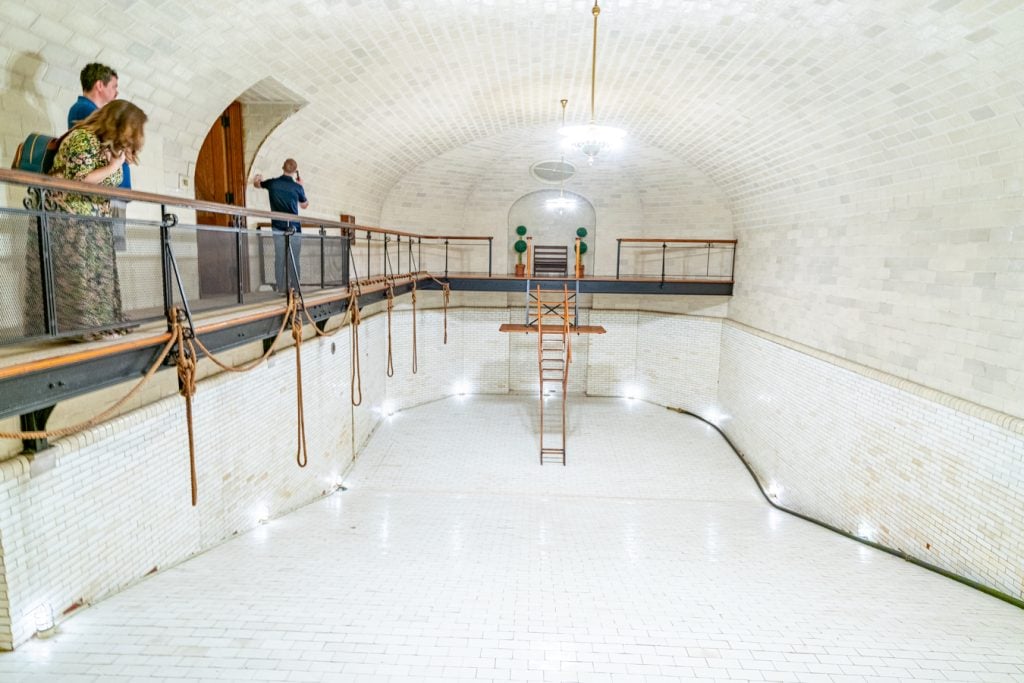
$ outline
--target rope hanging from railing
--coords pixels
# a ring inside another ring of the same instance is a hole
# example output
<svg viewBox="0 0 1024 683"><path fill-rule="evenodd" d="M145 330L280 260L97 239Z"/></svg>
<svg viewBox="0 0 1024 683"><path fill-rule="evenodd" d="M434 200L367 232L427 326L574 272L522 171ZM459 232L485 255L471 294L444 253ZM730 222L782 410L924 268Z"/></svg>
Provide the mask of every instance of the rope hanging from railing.
<svg viewBox="0 0 1024 683"><path fill-rule="evenodd" d="M387 354L386 373L389 378L394 376L394 372L392 348L392 314L394 306L394 291L393 284L389 283L387 289Z"/></svg>
<svg viewBox="0 0 1024 683"><path fill-rule="evenodd" d="M176 367L179 386L179 393L185 400L185 406L188 442L191 504L194 508L197 504L198 492L192 398L196 392L196 349L193 342L194 334L190 327L187 332L182 323L182 315L178 310L174 325L178 337Z"/></svg>
<svg viewBox="0 0 1024 683"><path fill-rule="evenodd" d="M178 341L178 335L176 331L172 331L171 336L162 348L157 357L146 373L126 395L109 407L91 418L79 423L58 429L33 431L0 432L0 438L21 440L34 439L52 439L71 435L98 425L113 415L138 393L162 365L173 347Z"/></svg>
<svg viewBox="0 0 1024 683"><path fill-rule="evenodd" d="M197 484L191 399L195 392L195 348L191 344L191 339L186 336L179 311L175 310L168 313L172 318L170 337L144 375L125 396L106 409L91 418L79 423L58 429L26 432L0 432L0 438L19 439L52 439L71 435L98 425L112 416L138 393L149 381L171 353L177 346L176 365L178 369L179 391L186 400L186 412L188 431L192 505L195 506L197 501Z"/></svg>
<svg viewBox="0 0 1024 683"><path fill-rule="evenodd" d="M296 371L298 428L296 460L300 467L305 467L308 461L308 450L305 434L301 365L302 324L298 312L298 303L293 290L290 294L282 324L267 351L259 359L236 366L230 366L212 354L191 330L184 325L185 317L178 308L168 313L172 320L170 337L142 379L123 397L108 408L89 419L74 425L52 430L15 432L1 432L0 438L21 439L52 439L71 435L98 425L112 416L139 392L174 351L180 395L184 398L189 448L189 460L191 501L192 507L197 505L197 475L194 430L194 417L192 400L196 392L198 346L218 367L231 372L245 372L253 369L268 357L273 350L285 327L291 323L293 337L296 343Z"/></svg>
<svg viewBox="0 0 1024 683"><path fill-rule="evenodd" d="M416 281L413 279L411 290L412 316L412 373L416 374L418 370L417 347L417 334L416 323L417 301L417 294Z"/></svg>
<svg viewBox="0 0 1024 683"><path fill-rule="evenodd" d="M350 385L352 405L359 406L362 401L361 374L358 327L361 321L357 292L351 292L345 318L339 326L330 332L320 330L304 306L295 311L297 316L300 310L307 322L312 326L316 336L328 338L335 335L345 328L346 320L350 329Z"/></svg>
<svg viewBox="0 0 1024 683"><path fill-rule="evenodd" d="M197 504L197 476L192 399L196 392L197 363L199 350L224 371L242 373L255 369L272 354L284 330L290 323L296 347L297 438L296 461L300 468L308 465L308 445L305 432L301 361L301 345L303 341L302 317L309 321L317 335L328 337L338 333L343 325L329 333L319 330L304 306L300 306L295 290L291 290L281 325L272 342L261 357L235 366L229 365L213 354L191 329L184 325L185 315L177 308L167 314L172 318L170 336L145 374L124 397L88 420L59 429L31 431L0 432L0 439L52 439L71 435L98 425L111 417L135 396L149 381L174 350L180 395L184 398L189 446L190 487L192 506ZM359 340L361 317L357 293L352 293L346 315L351 331L350 387L352 406L359 406L363 402ZM416 327L417 289L413 279L411 288L412 310L412 373L418 373L417 331ZM389 377L394 375L391 343L391 314L394 299L393 284L388 285L388 353ZM444 343L447 344L447 312L450 301L450 285L430 275L442 287L444 316Z"/></svg>
<svg viewBox="0 0 1024 683"><path fill-rule="evenodd" d="M442 287L443 301L444 338L443 342L446 346L448 339L447 328L448 312L448 308L450 300L451 290L450 283L442 281L435 276L428 272L425 272L426 276Z"/></svg>
<svg viewBox="0 0 1024 683"><path fill-rule="evenodd" d="M359 342L359 327L361 319L357 295L351 294L349 301L349 327L351 332L350 351L350 393L352 406L360 406L363 399L361 383L361 372Z"/></svg>
<svg viewBox="0 0 1024 683"><path fill-rule="evenodd" d="M350 402L353 407L361 406L362 400L361 373L358 330L361 318L358 299L362 294L362 290L358 275L358 270L354 250L350 248L349 253L352 272L352 276L348 284L349 294L349 300L346 316L349 322L350 336ZM355 231L350 232L353 245L355 240Z"/></svg>
<svg viewBox="0 0 1024 683"><path fill-rule="evenodd" d="M304 418L304 405L302 385L301 352L303 337L302 321L296 311L295 290L289 290L289 308L292 313L291 317L292 323L292 336L295 342L296 376L297 418L297 441L296 462L300 468L306 467L308 460L308 454Z"/></svg>
<svg viewBox="0 0 1024 683"><path fill-rule="evenodd" d="M224 363L204 345L197 334L193 341L204 354L208 358L221 369L229 372L244 373L256 368L265 361L274 351L279 340L287 326L294 316L294 311L290 300L279 329L261 357L233 366Z"/></svg>

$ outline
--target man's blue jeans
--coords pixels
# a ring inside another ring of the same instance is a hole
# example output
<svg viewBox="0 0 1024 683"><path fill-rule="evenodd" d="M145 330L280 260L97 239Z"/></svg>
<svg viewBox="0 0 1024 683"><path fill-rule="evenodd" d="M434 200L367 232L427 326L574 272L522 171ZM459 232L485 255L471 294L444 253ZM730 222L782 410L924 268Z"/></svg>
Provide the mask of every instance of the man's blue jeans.
<svg viewBox="0 0 1024 683"><path fill-rule="evenodd" d="M274 229L273 234L275 250L275 279L274 290L280 293L287 293L288 288L297 288L298 282L302 241L300 233L295 233L290 236L290 244L294 268L289 264L286 258L286 240L285 231ZM286 278L286 271L289 276Z"/></svg>

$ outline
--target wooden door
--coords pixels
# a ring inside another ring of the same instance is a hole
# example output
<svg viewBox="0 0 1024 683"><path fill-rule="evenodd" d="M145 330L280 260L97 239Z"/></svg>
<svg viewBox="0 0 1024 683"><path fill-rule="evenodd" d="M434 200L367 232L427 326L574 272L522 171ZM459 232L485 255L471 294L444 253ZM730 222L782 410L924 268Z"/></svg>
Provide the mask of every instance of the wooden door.
<svg viewBox="0 0 1024 683"><path fill-rule="evenodd" d="M196 163L195 182L196 198L236 206L245 206L245 175L243 152L243 133L241 103L233 102L212 126L202 146ZM242 294L249 290L247 247L245 235L241 239L241 274L239 270L239 245L231 234L200 230L197 236L200 298L214 297L238 294L240 281ZM232 226L232 219L230 215L199 211L196 222L201 226Z"/></svg>

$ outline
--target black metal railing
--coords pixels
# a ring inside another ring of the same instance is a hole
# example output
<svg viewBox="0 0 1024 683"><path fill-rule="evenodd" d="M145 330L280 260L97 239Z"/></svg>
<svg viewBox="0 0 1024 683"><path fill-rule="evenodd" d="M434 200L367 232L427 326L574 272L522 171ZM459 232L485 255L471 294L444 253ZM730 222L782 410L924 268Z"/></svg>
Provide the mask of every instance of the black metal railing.
<svg viewBox="0 0 1024 683"><path fill-rule="evenodd" d="M93 336L165 318L169 309L181 306L188 314L274 300L297 282L304 293L349 286L353 281L427 271L444 276L454 263L462 273L492 274L492 241L491 237L426 235L328 220L302 219L302 232L264 230L266 219L295 220L295 216L188 199L95 186L18 171L0 170L0 183L8 190L0 213L0 344L55 338ZM130 201L133 217L79 215L60 211L53 201L55 193L69 192ZM274 262L277 254L284 254L284 271Z"/></svg>
<svg viewBox="0 0 1024 683"><path fill-rule="evenodd" d="M616 278L655 279L661 282L671 281L696 281L733 282L735 263L736 240L709 240L654 238L618 238L617 242L616 259Z"/></svg>

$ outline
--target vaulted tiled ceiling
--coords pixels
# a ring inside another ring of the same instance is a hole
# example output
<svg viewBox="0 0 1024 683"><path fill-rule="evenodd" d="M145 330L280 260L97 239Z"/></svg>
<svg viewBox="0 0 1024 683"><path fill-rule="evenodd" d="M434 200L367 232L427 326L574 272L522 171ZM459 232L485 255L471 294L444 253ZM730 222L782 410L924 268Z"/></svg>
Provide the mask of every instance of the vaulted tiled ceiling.
<svg viewBox="0 0 1024 683"><path fill-rule="evenodd" d="M479 155L483 167L519 145L557 137L560 98L569 98L568 121L582 124L588 117L592 17L590 0L319 0L186 2L175 0L109 0L102 2L5 4L5 50L40 49L48 66L43 95L70 100L83 58L115 64L122 74L123 94L146 105L159 132L181 144L184 157L193 157L208 126L225 105L269 75L310 103L274 133L272 146L316 158L306 166L349 180L365 192L381 196L412 169L451 150L492 138L500 148ZM740 196L768 170L784 169L799 158L801 174L810 172L805 159L819 148L861 157L909 139L946 135L967 122L1001 113L997 92L1019 109L1021 46L1024 42L1024 4L1016 0L606 0L602 5L598 50L597 119L630 132L623 159L634 149L657 148L701 169L733 196Z"/></svg>

